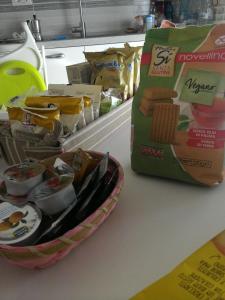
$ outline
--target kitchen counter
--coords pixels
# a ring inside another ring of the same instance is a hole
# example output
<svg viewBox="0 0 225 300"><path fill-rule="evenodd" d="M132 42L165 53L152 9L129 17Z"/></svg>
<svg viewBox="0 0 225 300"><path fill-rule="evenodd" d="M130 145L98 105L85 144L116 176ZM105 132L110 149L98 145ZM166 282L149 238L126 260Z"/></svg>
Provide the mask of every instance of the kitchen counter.
<svg viewBox="0 0 225 300"><path fill-rule="evenodd" d="M101 35L95 36L84 38L73 38L62 40L46 40L39 42L37 42L38 47L41 48L41 45L44 45L46 49L66 47L75 47L97 45L106 44L104 43L110 44L119 43L144 41L145 37L145 34L131 34ZM15 49L21 45L22 44L16 43L18 44L8 43L9 44L0 43L0 52L3 52L4 50L11 51Z"/></svg>
<svg viewBox="0 0 225 300"><path fill-rule="evenodd" d="M0 259L1 299L8 300L24 299L43 300L126 300L140 290L166 273L203 244L225 228L225 203L224 199L225 189L225 184L212 189L189 185L171 181L137 175L130 169L130 152L129 148L130 132L130 121L128 120L120 129L116 131L107 139L93 149L100 151L108 151L120 161L125 171L125 183L118 205L113 213L97 231L94 235L84 242L62 261L51 268L39 271L31 271L14 267Z"/></svg>
<svg viewBox="0 0 225 300"><path fill-rule="evenodd" d="M96 36L95 36L84 38L69 39L63 40L55 40L39 42L36 44L43 44L47 49L50 48L66 47L83 46L100 45L106 43L113 43L111 44L117 43L136 42L143 41L145 38L145 34L128 34L106 35L100 35L96 34Z"/></svg>

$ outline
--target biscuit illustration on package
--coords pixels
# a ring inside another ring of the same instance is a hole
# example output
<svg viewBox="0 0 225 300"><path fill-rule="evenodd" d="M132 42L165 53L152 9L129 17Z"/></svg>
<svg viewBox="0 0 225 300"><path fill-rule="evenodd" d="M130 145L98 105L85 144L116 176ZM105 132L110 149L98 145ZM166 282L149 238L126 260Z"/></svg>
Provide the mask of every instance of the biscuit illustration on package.
<svg viewBox="0 0 225 300"><path fill-rule="evenodd" d="M156 100L172 98L176 98L178 94L177 93L175 90L169 88L161 87L152 87L144 90L144 97L145 97L149 99Z"/></svg>
<svg viewBox="0 0 225 300"><path fill-rule="evenodd" d="M178 123L180 109L179 105L169 104L157 104L154 108L153 115L150 132L150 140L157 143L164 144L173 144L175 143L175 139L176 131Z"/></svg>
<svg viewBox="0 0 225 300"><path fill-rule="evenodd" d="M173 104L173 99L171 98L176 98L177 96L177 92L171 89L167 88L162 88L155 87L151 88L145 89L143 98L142 99L140 103L139 110L144 114L142 115L147 116L152 115L153 110L155 105L158 104L162 103L163 104Z"/></svg>
<svg viewBox="0 0 225 300"><path fill-rule="evenodd" d="M140 103L139 109L142 114L147 117L148 116L151 114L153 106L152 100L145 97L143 97Z"/></svg>

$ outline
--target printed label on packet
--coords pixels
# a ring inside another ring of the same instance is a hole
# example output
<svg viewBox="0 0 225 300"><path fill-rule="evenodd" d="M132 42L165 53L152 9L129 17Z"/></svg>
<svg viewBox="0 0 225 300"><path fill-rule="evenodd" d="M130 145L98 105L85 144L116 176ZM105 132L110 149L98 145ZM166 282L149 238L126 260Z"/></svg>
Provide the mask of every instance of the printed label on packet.
<svg viewBox="0 0 225 300"><path fill-rule="evenodd" d="M188 133L191 138L200 138L213 139L213 140L217 139L221 139L225 140L225 130L206 129L199 128L191 128Z"/></svg>
<svg viewBox="0 0 225 300"><path fill-rule="evenodd" d="M188 132L189 138L187 144L188 146L197 148L208 149L220 149L224 148L225 138L225 130L204 129L199 129L196 128L189 130L189 134Z"/></svg>
<svg viewBox="0 0 225 300"><path fill-rule="evenodd" d="M178 47L165 46L161 45L154 45L152 51L152 58L150 66L149 75L149 76L170 77L174 76L175 62L176 55L179 49Z"/></svg>
<svg viewBox="0 0 225 300"><path fill-rule="evenodd" d="M132 300L187 300L225 300L225 232L222 233L202 247L182 263L173 271L168 275L158 281L136 295Z"/></svg>
<svg viewBox="0 0 225 300"><path fill-rule="evenodd" d="M213 99L217 91L217 87L219 83L221 76L221 75L215 72L212 72L200 70L189 70L186 76L184 84L180 98L180 102L181 101L192 103L202 104L210 106L213 104Z"/></svg>
<svg viewBox="0 0 225 300"><path fill-rule="evenodd" d="M213 140L195 139L189 139L187 143L188 146L197 148L208 149L220 149L224 148L224 141L222 140Z"/></svg>

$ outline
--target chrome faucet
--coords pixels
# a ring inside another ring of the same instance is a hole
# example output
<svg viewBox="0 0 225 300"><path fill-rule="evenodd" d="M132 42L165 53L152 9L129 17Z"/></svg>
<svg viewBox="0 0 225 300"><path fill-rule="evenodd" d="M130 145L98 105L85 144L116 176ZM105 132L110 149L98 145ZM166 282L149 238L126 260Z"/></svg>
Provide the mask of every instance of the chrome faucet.
<svg viewBox="0 0 225 300"><path fill-rule="evenodd" d="M86 27L84 19L83 10L82 4L82 0L79 0L79 5L80 21L79 26L72 27L72 33L80 33L80 36L83 38L87 37L86 36Z"/></svg>

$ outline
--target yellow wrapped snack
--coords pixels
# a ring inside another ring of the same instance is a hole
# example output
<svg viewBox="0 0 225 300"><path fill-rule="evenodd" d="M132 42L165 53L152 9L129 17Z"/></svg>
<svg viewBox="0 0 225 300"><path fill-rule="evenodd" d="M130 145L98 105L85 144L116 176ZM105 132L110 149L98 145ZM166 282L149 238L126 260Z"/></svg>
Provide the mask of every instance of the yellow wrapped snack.
<svg viewBox="0 0 225 300"><path fill-rule="evenodd" d="M12 134L15 138L17 134L16 132L19 131L37 134L44 135L48 132L52 132L54 129L54 124L55 120L60 120L60 112L57 107L51 108L22 108L15 107L11 108L7 108L11 127Z"/></svg>
<svg viewBox="0 0 225 300"><path fill-rule="evenodd" d="M104 54L105 56L106 54L106 52L84 52L85 57L86 59L89 63L91 67L91 83L92 85L96 83L95 82L97 75L98 71L95 65L95 62L102 58Z"/></svg>
<svg viewBox="0 0 225 300"><path fill-rule="evenodd" d="M25 101L25 105L27 106L34 107L46 108L50 106L52 104L56 106L60 109L66 105L70 105L75 104L75 105L80 104L81 100L82 102L82 97L61 96L60 96L36 96L32 97L28 97Z"/></svg>
<svg viewBox="0 0 225 300"><path fill-rule="evenodd" d="M134 85L134 94L137 90L140 82L140 71L141 59L143 47L140 46L136 47L132 47L127 43L126 42L125 47L126 51L131 54L134 54L134 79L133 77Z"/></svg>
<svg viewBox="0 0 225 300"><path fill-rule="evenodd" d="M102 85L104 90L111 88L118 88L123 95L125 100L127 99L127 95L125 93L127 90L127 84L124 75L125 62L124 61L125 56L122 52L109 54L106 51L101 53L85 53L86 58L91 65L93 74L92 79L92 83L98 85Z"/></svg>
<svg viewBox="0 0 225 300"><path fill-rule="evenodd" d="M133 96L134 92L134 64L135 52L133 52L129 49L133 49L130 47L128 48L126 47L122 48L110 48L105 52L109 55L121 55L123 58L124 67L123 70L123 78L127 87L126 86L127 92L127 99L131 98Z"/></svg>
<svg viewBox="0 0 225 300"><path fill-rule="evenodd" d="M108 54L123 53L125 56L125 65L126 67L124 68L125 72L125 80L128 86L128 98L132 97L133 95L136 91L139 85L140 79L140 68L142 52L143 47L141 46L136 47L132 47L128 44L130 43L125 43L124 48L110 48L106 51Z"/></svg>
<svg viewBox="0 0 225 300"><path fill-rule="evenodd" d="M84 96L86 96L92 99L93 105L94 117L96 120L99 116L99 113L101 97L102 86L95 85L81 84L62 85L58 84L50 84L48 87L48 93L52 95L56 95L60 92L61 94L76 97L81 98Z"/></svg>
<svg viewBox="0 0 225 300"><path fill-rule="evenodd" d="M60 112L60 121L62 122L63 126L64 133L66 134L70 132L75 132L76 130L77 125L81 117L82 111L83 113L82 104L82 98L78 98L63 96L45 96L43 97L31 97L26 99L25 103L27 106L44 107L48 107L52 105L54 105L59 108Z"/></svg>
<svg viewBox="0 0 225 300"><path fill-rule="evenodd" d="M134 93L134 63L135 53L131 53L130 55L126 57L124 61L125 65L124 72L124 77L128 87L128 99L132 97L133 97Z"/></svg>

